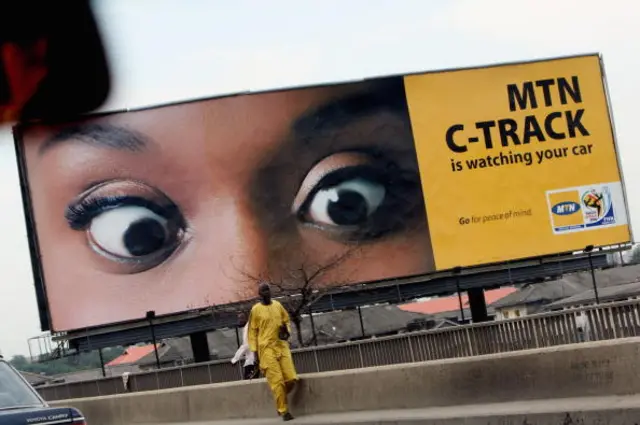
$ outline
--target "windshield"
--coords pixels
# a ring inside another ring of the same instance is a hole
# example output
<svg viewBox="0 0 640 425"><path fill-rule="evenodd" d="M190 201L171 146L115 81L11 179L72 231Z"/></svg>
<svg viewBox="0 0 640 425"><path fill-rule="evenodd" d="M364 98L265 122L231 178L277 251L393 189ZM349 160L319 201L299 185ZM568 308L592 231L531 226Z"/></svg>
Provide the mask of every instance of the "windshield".
<svg viewBox="0 0 640 425"><path fill-rule="evenodd" d="M43 403L36 394L18 373L10 366L6 362L0 361L0 410L9 409L18 407L37 406L41 406Z"/></svg>

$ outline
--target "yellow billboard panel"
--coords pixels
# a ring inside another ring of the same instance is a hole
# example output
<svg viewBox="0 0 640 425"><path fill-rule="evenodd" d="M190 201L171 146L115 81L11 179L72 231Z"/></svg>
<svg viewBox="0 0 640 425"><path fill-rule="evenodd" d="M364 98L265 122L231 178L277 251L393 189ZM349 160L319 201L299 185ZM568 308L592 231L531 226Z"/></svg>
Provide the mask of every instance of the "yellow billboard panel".
<svg viewBox="0 0 640 425"><path fill-rule="evenodd" d="M584 249L588 245L602 246L629 242L630 236L626 207L599 56L594 55L544 61L405 76L405 88L416 148L436 268L441 269L490 263Z"/></svg>

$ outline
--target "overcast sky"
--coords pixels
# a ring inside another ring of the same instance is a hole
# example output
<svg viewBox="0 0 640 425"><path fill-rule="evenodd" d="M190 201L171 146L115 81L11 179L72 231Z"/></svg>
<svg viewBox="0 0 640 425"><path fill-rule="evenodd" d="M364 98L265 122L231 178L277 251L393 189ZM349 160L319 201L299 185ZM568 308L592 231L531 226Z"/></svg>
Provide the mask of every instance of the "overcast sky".
<svg viewBox="0 0 640 425"><path fill-rule="evenodd" d="M640 183L640 151L637 138L640 58L638 47L640 43L640 5L632 0L271 0L267 2L257 0L105 0L94 3L111 62L115 85L111 98L103 109L117 109L246 90L263 89L360 78L395 73L428 70L585 53L600 52L604 57L634 230L640 228L640 199L635 189ZM0 128L0 276L0 351L7 356L28 352L27 339L40 333L14 153L10 131Z"/></svg>

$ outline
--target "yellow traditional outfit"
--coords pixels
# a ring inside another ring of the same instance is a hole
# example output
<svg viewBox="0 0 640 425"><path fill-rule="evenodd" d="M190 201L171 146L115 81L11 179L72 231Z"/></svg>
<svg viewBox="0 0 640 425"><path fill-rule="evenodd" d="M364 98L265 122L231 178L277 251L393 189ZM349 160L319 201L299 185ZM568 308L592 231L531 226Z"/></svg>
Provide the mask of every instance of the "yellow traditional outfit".
<svg viewBox="0 0 640 425"><path fill-rule="evenodd" d="M283 415L288 412L287 395L298 379L288 342L280 339L279 332L282 325L286 325L287 329L291 333L289 316L283 305L274 299L267 305L260 303L253 306L249 320L249 346L251 351L258 353L259 367L266 379L274 396L279 415Z"/></svg>

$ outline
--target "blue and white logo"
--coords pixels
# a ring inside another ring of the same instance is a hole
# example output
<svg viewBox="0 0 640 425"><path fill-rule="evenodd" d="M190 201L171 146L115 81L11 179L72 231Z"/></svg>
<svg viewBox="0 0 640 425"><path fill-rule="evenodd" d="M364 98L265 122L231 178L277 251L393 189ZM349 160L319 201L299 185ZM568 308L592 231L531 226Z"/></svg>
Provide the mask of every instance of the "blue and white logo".
<svg viewBox="0 0 640 425"><path fill-rule="evenodd" d="M553 214L562 216L569 215L579 212L581 208L579 203L568 201L564 201L566 202L561 202L555 205L551 209Z"/></svg>

